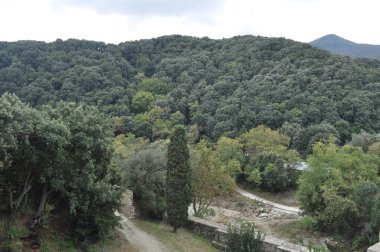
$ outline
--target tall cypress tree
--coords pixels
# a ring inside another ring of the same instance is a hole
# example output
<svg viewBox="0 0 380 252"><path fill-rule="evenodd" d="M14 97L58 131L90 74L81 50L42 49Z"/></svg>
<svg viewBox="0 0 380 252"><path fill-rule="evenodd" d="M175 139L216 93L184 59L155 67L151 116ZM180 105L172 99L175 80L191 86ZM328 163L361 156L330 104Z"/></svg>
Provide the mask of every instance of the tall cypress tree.
<svg viewBox="0 0 380 252"><path fill-rule="evenodd" d="M188 208L191 202L192 195L191 184L191 170L189 156L189 152L187 144L187 139L185 130L182 125L176 125L172 134L168 148L167 180L166 182L167 206L168 222L173 228L174 232L185 223L188 217Z"/></svg>

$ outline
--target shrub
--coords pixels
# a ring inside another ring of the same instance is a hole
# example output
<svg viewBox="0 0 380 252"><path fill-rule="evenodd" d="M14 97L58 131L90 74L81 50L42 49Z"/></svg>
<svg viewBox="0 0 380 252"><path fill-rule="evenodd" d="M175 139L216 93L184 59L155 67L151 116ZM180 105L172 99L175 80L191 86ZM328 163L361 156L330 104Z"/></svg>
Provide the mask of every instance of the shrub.
<svg viewBox="0 0 380 252"><path fill-rule="evenodd" d="M330 252L330 250L324 247L319 245L315 245L309 244L308 246L308 250L311 252Z"/></svg>
<svg viewBox="0 0 380 252"><path fill-rule="evenodd" d="M228 225L227 242L227 247L226 251L235 252L258 252L263 251L263 242L265 235L259 230L257 230L254 224L249 222L241 222L237 223Z"/></svg>
<svg viewBox="0 0 380 252"><path fill-rule="evenodd" d="M213 217L216 215L215 210L211 208L202 208L198 210L194 215L196 217L204 219L210 216Z"/></svg>

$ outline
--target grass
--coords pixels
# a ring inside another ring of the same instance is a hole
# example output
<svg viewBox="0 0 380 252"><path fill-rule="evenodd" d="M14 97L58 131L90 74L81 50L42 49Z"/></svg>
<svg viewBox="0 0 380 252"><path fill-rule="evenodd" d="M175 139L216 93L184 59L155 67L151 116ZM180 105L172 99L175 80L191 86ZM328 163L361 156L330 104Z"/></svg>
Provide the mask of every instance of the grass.
<svg viewBox="0 0 380 252"><path fill-rule="evenodd" d="M181 228L175 233L172 232L172 228L168 225L160 221L154 221L137 219L133 219L133 223L139 228L144 231L156 238L159 241L167 248L169 252L197 252L201 251L208 252L214 252L219 251L213 247L210 241L200 235L194 234L184 228Z"/></svg>
<svg viewBox="0 0 380 252"><path fill-rule="evenodd" d="M138 252L125 238L122 234L117 231L115 231L111 237L105 241L92 244L86 247L86 251L91 252L102 252L106 251L113 252L122 252L126 251L131 252ZM68 238L57 233L52 233L45 236L42 242L40 250L42 252L78 252L82 250L75 248L73 241Z"/></svg>
<svg viewBox="0 0 380 252"><path fill-rule="evenodd" d="M288 240L292 242L297 244L301 244L303 243L303 239L309 237L315 237L316 234L312 231L310 225L306 224L304 220L300 219L298 220L293 220L283 223L274 225L271 227L274 232L275 233L280 237L286 238Z"/></svg>
<svg viewBox="0 0 380 252"><path fill-rule="evenodd" d="M325 237L325 235L317 231L313 228L313 220L309 217L304 217L304 218L297 220L288 221L280 224L271 225L271 229L278 235L283 238L296 244L305 245L303 244L306 240L308 244L312 244L317 247L323 245L320 243L321 239ZM342 252L352 251L352 249L349 242L342 240L334 238L334 241L339 241L334 246L328 245L329 249L323 251Z"/></svg>
<svg viewBox="0 0 380 252"><path fill-rule="evenodd" d="M263 191L257 188L253 189L243 184L238 185L243 188L243 189L256 195L267 200L280 204L288 206L296 207L300 206L295 196L296 190L290 190L283 192L275 193Z"/></svg>
<svg viewBox="0 0 380 252"><path fill-rule="evenodd" d="M126 239L123 234L117 231L115 231L115 235L113 239L110 239L105 242L101 244L96 244L91 246L89 250L89 251L94 252L103 252L107 251L112 252L127 252L125 251L132 252L138 252L138 250L133 247Z"/></svg>

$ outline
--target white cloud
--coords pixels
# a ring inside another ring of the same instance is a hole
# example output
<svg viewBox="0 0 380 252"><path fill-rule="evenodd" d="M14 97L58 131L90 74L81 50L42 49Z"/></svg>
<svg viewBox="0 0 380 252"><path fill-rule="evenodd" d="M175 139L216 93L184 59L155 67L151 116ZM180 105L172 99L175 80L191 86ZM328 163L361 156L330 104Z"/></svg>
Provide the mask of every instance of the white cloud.
<svg viewBox="0 0 380 252"><path fill-rule="evenodd" d="M195 6L189 5L190 0L181 0L177 6L172 4L177 1L169 0L145 0L141 2L134 0L112 0L111 2L102 0L91 1L87 0L0 0L0 40L11 41L28 39L50 41L60 38L64 39L73 38L95 40L116 43L131 40L154 37L172 34L182 34L202 37L207 36L213 38L231 37L236 35L249 34L273 37L285 37L304 42L308 42L326 34L333 33L356 42L362 42L380 44L380 35L377 27L380 22L380 17L377 13L380 5L377 0L225 0L210 0L206 1L198 0L192 0ZM116 7L103 9L104 3L112 4L114 1ZM122 8L124 2L130 5L132 9ZM179 7L181 3L187 3L188 8ZM165 9L165 4L171 6ZM116 10L119 5L120 11Z"/></svg>

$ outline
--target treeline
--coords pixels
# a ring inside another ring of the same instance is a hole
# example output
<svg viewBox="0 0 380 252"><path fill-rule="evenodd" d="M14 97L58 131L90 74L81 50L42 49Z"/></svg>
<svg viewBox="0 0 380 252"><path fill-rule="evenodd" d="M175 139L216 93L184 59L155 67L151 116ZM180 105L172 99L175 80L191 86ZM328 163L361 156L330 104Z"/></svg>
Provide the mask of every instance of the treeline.
<svg viewBox="0 0 380 252"><path fill-rule="evenodd" d="M16 93L23 101L33 106L57 102L61 100L81 102L97 106L102 111L114 117L114 129L117 134L130 132L154 140L167 137L172 126L177 123L196 126L200 135L216 140L221 136L235 137L259 125L264 125L280 131L290 137L290 145L303 154L310 153L312 144L319 139L326 139L332 133L342 145L351 140L351 135L362 130L371 133L379 132L380 63L373 60L357 60L346 57L334 56L305 44L284 39L243 36L219 40L178 36L168 36L154 39L122 43L118 45L105 44L100 42L73 40L49 42L22 41L12 43L0 42L0 93L7 91Z"/></svg>

